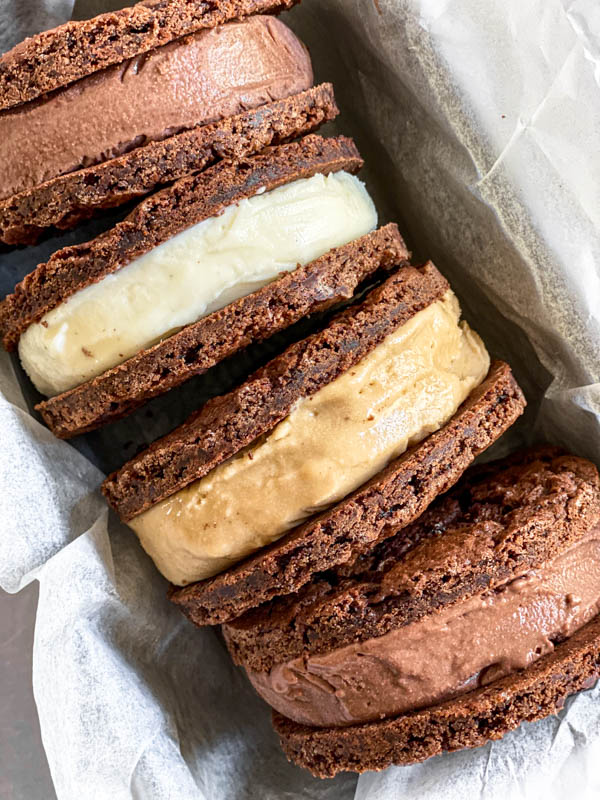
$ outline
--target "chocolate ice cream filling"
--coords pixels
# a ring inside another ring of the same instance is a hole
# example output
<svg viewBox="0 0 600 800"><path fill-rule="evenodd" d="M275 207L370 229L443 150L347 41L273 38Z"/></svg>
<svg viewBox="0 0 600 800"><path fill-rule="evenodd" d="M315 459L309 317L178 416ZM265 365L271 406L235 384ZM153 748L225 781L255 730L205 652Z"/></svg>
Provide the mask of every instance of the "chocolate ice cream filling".
<svg viewBox="0 0 600 800"><path fill-rule="evenodd" d="M16 194L57 176L104 161L151 141L160 140L187 129L228 117L308 89L313 83L312 67L306 48L286 26L274 17L256 16L240 22L231 22L210 30L205 30L99 72L40 99L0 114L0 162L3 172L0 199Z"/></svg>
<svg viewBox="0 0 600 800"><path fill-rule="evenodd" d="M438 703L482 686L518 670L525 669L539 658L552 652L556 643L566 639L595 616L600 611L600 528L596 528L584 539L540 568L518 576L492 591L463 600L382 636L340 648L323 655L306 655L276 666L267 673L247 672L257 692L277 711L300 723L321 727L343 726L385 718Z"/></svg>

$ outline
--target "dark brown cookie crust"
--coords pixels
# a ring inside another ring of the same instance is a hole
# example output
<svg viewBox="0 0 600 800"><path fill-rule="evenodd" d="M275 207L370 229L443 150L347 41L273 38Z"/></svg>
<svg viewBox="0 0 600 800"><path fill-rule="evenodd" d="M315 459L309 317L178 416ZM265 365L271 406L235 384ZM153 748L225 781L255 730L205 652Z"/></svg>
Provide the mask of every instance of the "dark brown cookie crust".
<svg viewBox="0 0 600 800"><path fill-rule="evenodd" d="M569 695L593 686L600 673L600 617L597 617L560 645L552 653L540 659L531 666L483 688L442 704L387 720L343 728L313 728L300 725L276 713L272 718L286 756L293 762L309 770L318 777L331 777L343 771L363 772L369 770L382 770L393 764L404 765L423 761L442 752L477 747L491 740L498 740L525 721L532 722L558 712Z"/></svg>
<svg viewBox="0 0 600 800"><path fill-rule="evenodd" d="M103 490L109 503L124 520L128 520L206 474L216 466L271 429L288 415L295 402L301 398L310 396L357 363L390 333L419 311L442 297L449 285L433 265L429 263L420 268L405 267L396 272L379 287L370 292L362 303L337 314L326 328L289 347L232 392L212 399L175 431L159 440L104 481Z"/></svg>
<svg viewBox="0 0 600 800"><path fill-rule="evenodd" d="M275 147L261 154L236 162L224 160L198 174L189 175L142 201L126 219L90 242L65 248L55 253L15 287L15 291L0 303L0 332L6 350L14 349L22 332L32 323L79 290L114 272L178 233L207 218L217 215L229 205L254 194L263 186L268 191L297 179L309 177L317 173L328 173L344 170L355 172L362 166L362 161L352 140L345 137L325 138L311 134L296 142Z"/></svg>
<svg viewBox="0 0 600 800"><path fill-rule="evenodd" d="M309 264L285 275L267 286L186 327L176 334L79 387L41 403L36 408L55 435L64 438L89 431L101 425L124 416L150 398L163 393L211 367L253 342L260 341L289 326L308 314L325 310L329 306L351 298L358 285L381 270L388 270L407 261L409 254L395 224L390 224L342 247L336 248Z"/></svg>
<svg viewBox="0 0 600 800"><path fill-rule="evenodd" d="M131 7L97 16L89 20L67 23L27 39L0 58L0 111L29 101L109 66L154 49L182 36L232 20L259 13L278 13L294 5L297 0L145 0Z"/></svg>
<svg viewBox="0 0 600 800"><path fill-rule="evenodd" d="M304 92L221 121L199 127L157 142L153 142L107 162L58 177L0 202L0 240L7 244L33 244L45 229L53 226L60 229L67 229L92 216L95 211L120 205L134 198L146 195L161 185L177 180L192 172L202 170L223 158L237 160L259 152L263 149L309 133L336 117L338 112L331 84L323 84Z"/></svg>
<svg viewBox="0 0 600 800"><path fill-rule="evenodd" d="M585 536L600 522L600 479L593 463L548 447L470 470L447 495L438 498L416 521L343 568L314 578L299 594L274 601L225 626L224 633L235 661L262 672L304 653L323 653L348 644L384 635L444 606L494 587L517 575L541 565Z"/></svg>
<svg viewBox="0 0 600 800"><path fill-rule="evenodd" d="M297 637L303 642L302 626L281 632L276 612L286 597L268 603L272 598L298 591L310 581L320 587L323 582L317 574L346 562L378 541L387 538L421 514L437 495L450 487L478 454L492 444L522 413L525 401L507 365L496 362L481 386L477 387L445 426L409 450L370 481L332 509L309 521L239 565L211 579L182 588L171 588L170 597L196 625L216 624L237 619L223 629L236 663L252 662L257 669L269 668L274 663L264 649L265 642L273 640L274 658Z"/></svg>

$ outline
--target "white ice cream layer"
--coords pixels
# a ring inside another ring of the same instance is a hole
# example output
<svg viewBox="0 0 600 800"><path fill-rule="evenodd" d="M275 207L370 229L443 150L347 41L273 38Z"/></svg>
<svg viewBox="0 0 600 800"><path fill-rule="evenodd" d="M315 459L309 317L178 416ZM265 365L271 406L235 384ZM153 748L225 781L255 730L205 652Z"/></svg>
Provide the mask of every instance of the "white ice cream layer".
<svg viewBox="0 0 600 800"><path fill-rule="evenodd" d="M26 330L19 342L19 355L26 371L39 391L51 397L97 376L185 326L268 284L283 272L290 271L376 228L377 212L363 184L354 176L340 171L326 176L318 174L255 196L227 208L221 215L202 221L101 280L77 292Z"/></svg>

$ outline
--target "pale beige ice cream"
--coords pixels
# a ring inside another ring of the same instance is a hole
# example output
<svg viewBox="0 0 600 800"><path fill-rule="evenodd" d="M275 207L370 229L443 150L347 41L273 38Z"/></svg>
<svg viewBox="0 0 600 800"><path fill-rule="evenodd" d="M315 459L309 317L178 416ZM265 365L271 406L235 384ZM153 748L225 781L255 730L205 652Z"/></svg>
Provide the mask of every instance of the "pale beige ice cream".
<svg viewBox="0 0 600 800"><path fill-rule="evenodd" d="M59 175L109 159L148 141L159 140L185 129L231 116L272 101L282 99L310 88L313 82L311 62L307 51L291 30L275 17L255 16L239 22L233 22L180 39L155 50L94 74L48 96L0 114L0 163L1 167L0 198L8 197Z"/></svg>
<svg viewBox="0 0 600 800"><path fill-rule="evenodd" d="M326 176L319 174L258 194L226 209L223 214L198 223L115 272L76 293L25 331L19 341L19 353L24 369L40 392L49 396L68 390L98 375L185 326L266 285L275 278L375 229L377 222L377 212L361 180L343 171Z"/></svg>
<svg viewBox="0 0 600 800"><path fill-rule="evenodd" d="M367 481L411 445L441 427L487 374L490 359L479 337L460 321L460 309L454 294L450 290L442 299L425 308L396 330L356 366L308 398L299 401L288 417L269 433L207 475L128 522L159 569L173 583L182 585L212 576L273 541L310 516L336 502Z"/></svg>

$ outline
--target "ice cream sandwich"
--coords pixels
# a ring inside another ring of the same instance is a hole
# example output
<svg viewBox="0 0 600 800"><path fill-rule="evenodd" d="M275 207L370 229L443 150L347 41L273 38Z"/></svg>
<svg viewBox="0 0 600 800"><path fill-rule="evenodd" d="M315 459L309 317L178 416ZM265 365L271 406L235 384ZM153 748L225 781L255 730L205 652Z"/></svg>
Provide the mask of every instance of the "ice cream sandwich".
<svg viewBox="0 0 600 800"><path fill-rule="evenodd" d="M506 364L492 364L480 338L460 319L460 307L446 280L430 262L421 267L403 266L361 300L333 316L325 327L293 344L230 393L211 400L181 426L158 441L107 478L102 488L110 504L134 530L160 571L174 584L171 597L197 625L212 624L236 617L267 600L300 589L315 574L345 562L419 516L436 496L454 483L478 453L490 445L521 414L525 401Z"/></svg>
<svg viewBox="0 0 600 800"><path fill-rule="evenodd" d="M204 371L254 341L267 338L305 316L351 297L358 286L376 273L404 262L409 255L395 225L377 229L377 212L365 187L354 174L363 163L351 139L311 136L269 149L243 160L223 160L202 172L185 177L141 202L128 218L89 243L63 248L23 280L0 305L0 330L6 349L18 349L21 362L37 389L50 398L36 407L57 436L69 437L123 416L143 402Z"/></svg>
<svg viewBox="0 0 600 800"><path fill-rule="evenodd" d="M222 157L241 157L312 131L338 113L330 84L313 87L312 65L306 48L279 18L262 14L289 8L295 0L218 0L212 3L153 0L81 22L71 22L27 40L0 58L0 162L3 171L0 187L0 240L9 244L32 243L46 227L68 228L102 208L117 206L207 166Z"/></svg>
<svg viewBox="0 0 600 800"><path fill-rule="evenodd" d="M568 695L594 685L600 670L600 480L594 464L551 448L542 448L469 470L450 492L438 498L419 519L347 564L316 576L298 593L272 601L223 626L225 638L234 660L244 666L257 692L274 708L274 724L288 758L319 776L328 777L343 771L364 771L417 762L445 751L474 747L499 738L525 721L534 721L559 711Z"/></svg>

